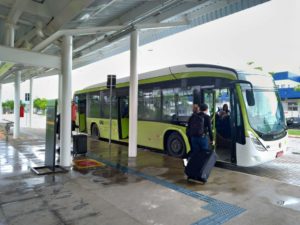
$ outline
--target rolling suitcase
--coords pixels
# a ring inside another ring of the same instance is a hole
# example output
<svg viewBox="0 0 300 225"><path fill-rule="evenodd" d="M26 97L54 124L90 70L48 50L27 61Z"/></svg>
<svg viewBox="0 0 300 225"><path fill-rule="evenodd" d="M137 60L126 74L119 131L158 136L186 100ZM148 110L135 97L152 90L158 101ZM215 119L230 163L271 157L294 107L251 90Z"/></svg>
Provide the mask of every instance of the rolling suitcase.
<svg viewBox="0 0 300 225"><path fill-rule="evenodd" d="M73 153L72 151L73 156L76 156L77 154L81 154L85 155L87 152L87 135L81 134L75 134L77 135L73 135Z"/></svg>
<svg viewBox="0 0 300 225"><path fill-rule="evenodd" d="M206 183L211 171L214 166L216 162L217 157L215 152L210 150L203 151L202 149L202 151L198 151L192 154L185 169L185 173L187 176L189 181L191 179L199 181Z"/></svg>

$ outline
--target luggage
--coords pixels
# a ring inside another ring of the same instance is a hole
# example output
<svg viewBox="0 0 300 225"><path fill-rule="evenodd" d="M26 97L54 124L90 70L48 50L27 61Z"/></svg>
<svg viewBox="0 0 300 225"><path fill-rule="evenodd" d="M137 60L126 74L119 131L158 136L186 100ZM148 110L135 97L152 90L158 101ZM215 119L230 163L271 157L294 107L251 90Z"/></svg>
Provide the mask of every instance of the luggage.
<svg viewBox="0 0 300 225"><path fill-rule="evenodd" d="M209 178L210 173L216 162L217 156L215 152L210 150L203 151L202 149L201 151L194 152L191 156L186 167L185 168L185 173L187 176L189 181L189 179L191 179L203 182L203 183L207 182L208 176Z"/></svg>
<svg viewBox="0 0 300 225"><path fill-rule="evenodd" d="M77 135L73 135L73 153L72 151L73 156L76 156L77 154L81 154L85 155L87 152L87 135L81 134L75 134Z"/></svg>

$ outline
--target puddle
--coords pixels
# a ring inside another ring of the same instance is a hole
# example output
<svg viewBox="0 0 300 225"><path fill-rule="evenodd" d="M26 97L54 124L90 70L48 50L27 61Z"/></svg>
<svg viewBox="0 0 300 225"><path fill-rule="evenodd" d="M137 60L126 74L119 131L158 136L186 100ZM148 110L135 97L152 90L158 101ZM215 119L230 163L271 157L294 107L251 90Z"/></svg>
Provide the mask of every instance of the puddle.
<svg viewBox="0 0 300 225"><path fill-rule="evenodd" d="M300 211L300 200L299 198L287 197L288 198L281 199L276 201L275 204L281 207L288 208L295 210Z"/></svg>
<svg viewBox="0 0 300 225"><path fill-rule="evenodd" d="M31 178L22 180L26 183L26 184L28 188L32 188L36 186L37 185L45 184L46 182L45 183L45 178L43 177L40 177L36 178Z"/></svg>
<svg viewBox="0 0 300 225"><path fill-rule="evenodd" d="M169 169L167 168L163 168L151 167L147 167L140 170L142 171L140 172L154 176L162 175L169 171Z"/></svg>

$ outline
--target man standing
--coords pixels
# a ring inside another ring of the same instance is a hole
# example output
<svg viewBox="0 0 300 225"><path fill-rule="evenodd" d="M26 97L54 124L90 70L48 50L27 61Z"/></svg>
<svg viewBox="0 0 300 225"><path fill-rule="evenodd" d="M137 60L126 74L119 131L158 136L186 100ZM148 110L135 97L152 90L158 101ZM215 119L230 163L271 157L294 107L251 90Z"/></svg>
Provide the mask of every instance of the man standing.
<svg viewBox="0 0 300 225"><path fill-rule="evenodd" d="M213 144L213 138L211 124L211 119L209 115L208 114L208 105L204 103L200 105L200 110L199 115L203 117L204 119L204 132L202 136L202 137L199 138L197 142L198 142L200 149L205 150L209 149L209 143L212 144ZM209 141L208 139L209 137Z"/></svg>
<svg viewBox="0 0 300 225"><path fill-rule="evenodd" d="M191 140L191 155L195 151L205 150L209 149L209 144L208 140L207 133L209 134L210 141L212 144L213 140L211 125L211 120L209 115L208 114L208 108L207 104L201 104L200 107L200 112L196 110L194 110L194 112L190 118L188 122L187 132Z"/></svg>

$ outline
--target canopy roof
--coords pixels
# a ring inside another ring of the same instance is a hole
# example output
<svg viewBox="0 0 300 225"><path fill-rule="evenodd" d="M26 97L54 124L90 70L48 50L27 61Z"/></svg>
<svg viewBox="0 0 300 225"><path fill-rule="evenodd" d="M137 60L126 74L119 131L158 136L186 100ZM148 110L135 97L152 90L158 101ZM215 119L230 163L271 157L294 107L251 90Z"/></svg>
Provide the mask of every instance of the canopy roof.
<svg viewBox="0 0 300 225"><path fill-rule="evenodd" d="M89 64L125 51L129 49L128 35L134 29L140 29L140 46L176 33L214 20L265 2L269 0L145 0L49 0L0 0L0 43L4 46L7 24L13 24L15 29L15 48L20 48L55 56L61 56L61 37L66 34L74 35L73 48L73 69ZM22 81L33 77L39 77L59 74L59 70L49 66L37 67L27 64L0 62L0 83L12 82L14 73L18 70L22 70ZM0 60L4 60L0 55Z"/></svg>

